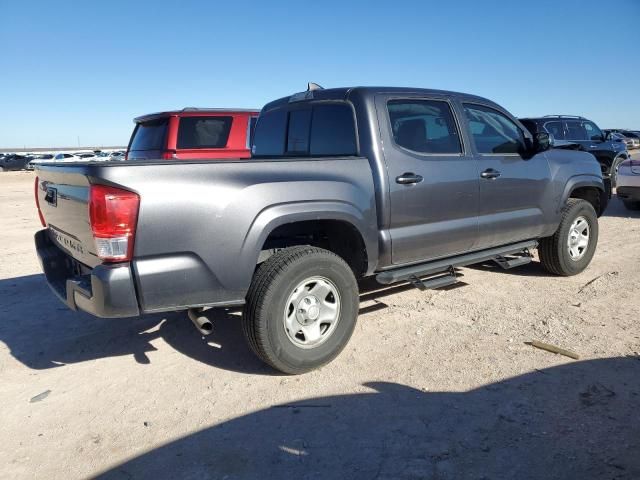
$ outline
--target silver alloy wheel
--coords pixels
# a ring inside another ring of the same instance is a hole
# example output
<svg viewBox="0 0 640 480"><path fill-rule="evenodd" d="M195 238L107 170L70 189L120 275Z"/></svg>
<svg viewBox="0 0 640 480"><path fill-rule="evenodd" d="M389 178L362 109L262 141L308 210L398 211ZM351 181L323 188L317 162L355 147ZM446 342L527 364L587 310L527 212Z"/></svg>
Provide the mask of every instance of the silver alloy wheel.
<svg viewBox="0 0 640 480"><path fill-rule="evenodd" d="M567 244L570 257L573 261L579 261L585 254L589 245L590 229L588 222L584 216L578 216L571 225L568 236Z"/></svg>
<svg viewBox="0 0 640 480"><path fill-rule="evenodd" d="M334 333L340 317L340 297L336 285L325 277L315 276L302 281L290 294L285 305L284 314L284 327L290 341L298 347L307 349L316 347L326 341Z"/></svg>

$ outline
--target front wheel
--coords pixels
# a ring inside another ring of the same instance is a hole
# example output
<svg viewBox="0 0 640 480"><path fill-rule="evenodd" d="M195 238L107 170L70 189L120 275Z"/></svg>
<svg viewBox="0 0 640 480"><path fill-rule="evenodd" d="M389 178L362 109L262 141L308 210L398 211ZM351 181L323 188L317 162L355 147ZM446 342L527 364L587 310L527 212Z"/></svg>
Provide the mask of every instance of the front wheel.
<svg viewBox="0 0 640 480"><path fill-rule="evenodd" d="M590 203L581 199L570 198L562 211L560 225L553 236L541 239L538 249L541 262L545 269L553 274L565 276L575 275L581 272L588 266L594 255L598 238L598 222L596 212Z"/></svg>
<svg viewBox="0 0 640 480"><path fill-rule="evenodd" d="M264 262L257 270L247 295L242 320L244 333L250 347L258 357L279 371L289 374L300 374L317 368L333 360L344 348L353 332L358 314L359 298L358 286L353 272L343 259L329 251L309 246L297 246L281 250Z"/></svg>

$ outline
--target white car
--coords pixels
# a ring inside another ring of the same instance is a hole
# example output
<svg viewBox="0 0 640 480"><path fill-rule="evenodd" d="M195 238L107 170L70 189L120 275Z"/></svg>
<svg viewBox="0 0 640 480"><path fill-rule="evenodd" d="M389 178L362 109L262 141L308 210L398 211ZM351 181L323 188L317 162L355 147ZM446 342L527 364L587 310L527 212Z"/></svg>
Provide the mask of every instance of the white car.
<svg viewBox="0 0 640 480"><path fill-rule="evenodd" d="M83 160L79 157L71 153L61 152L57 153L56 153L51 161L54 162L77 162Z"/></svg>

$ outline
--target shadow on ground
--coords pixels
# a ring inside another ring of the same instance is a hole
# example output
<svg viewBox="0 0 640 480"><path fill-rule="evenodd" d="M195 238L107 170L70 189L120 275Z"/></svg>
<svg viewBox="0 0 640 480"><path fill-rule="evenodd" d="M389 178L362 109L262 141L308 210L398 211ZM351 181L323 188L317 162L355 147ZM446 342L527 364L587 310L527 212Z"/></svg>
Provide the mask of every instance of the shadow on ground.
<svg viewBox="0 0 640 480"><path fill-rule="evenodd" d="M614 194L610 200L608 205L603 215L604 216L615 217L630 218L634 218L636 219L640 218L640 211L634 211L626 209L622 201Z"/></svg>
<svg viewBox="0 0 640 480"><path fill-rule="evenodd" d="M183 354L195 360L217 368L246 373L273 375L278 373L258 360L247 346L242 335L239 311L221 309L209 310L205 313L214 323L214 334L204 338L197 332L184 312L120 319L100 319L84 313L71 311L56 298L47 285L44 276L40 274L0 280L0 340L6 344L14 357L31 369L45 369L102 358L130 355L137 363L146 364L152 362L148 353L157 350L151 342L159 338ZM380 299L414 287L406 284L385 288L373 281L363 283L362 301L374 301L372 305L362 308L361 315L387 307Z"/></svg>
<svg viewBox="0 0 640 480"><path fill-rule="evenodd" d="M270 408L211 427L172 442L115 467L97 478L105 479L152 478L194 478L261 479L266 478L331 479L636 479L640 477L640 360L634 357L578 362L531 373L463 393L424 392L402 385L387 383L369 383L370 393L315 398Z"/></svg>

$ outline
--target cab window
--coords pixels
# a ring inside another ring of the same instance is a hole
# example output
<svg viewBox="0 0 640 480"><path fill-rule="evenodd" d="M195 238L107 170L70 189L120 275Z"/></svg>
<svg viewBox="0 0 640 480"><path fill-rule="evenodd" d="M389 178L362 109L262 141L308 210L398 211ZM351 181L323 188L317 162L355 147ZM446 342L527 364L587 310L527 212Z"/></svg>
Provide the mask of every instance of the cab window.
<svg viewBox="0 0 640 480"><path fill-rule="evenodd" d="M485 106L472 104L465 104L464 109L475 144L478 152L482 154L518 154L523 151L524 145L524 135L521 129L510 119L505 115L498 111Z"/></svg>
<svg viewBox="0 0 640 480"><path fill-rule="evenodd" d="M415 152L426 154L461 154L462 148L459 133L450 107L447 102L438 100L413 100L403 99L389 101L387 106L394 142L399 146Z"/></svg>

